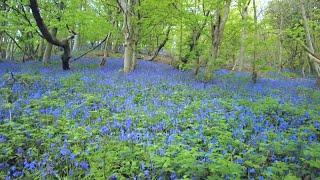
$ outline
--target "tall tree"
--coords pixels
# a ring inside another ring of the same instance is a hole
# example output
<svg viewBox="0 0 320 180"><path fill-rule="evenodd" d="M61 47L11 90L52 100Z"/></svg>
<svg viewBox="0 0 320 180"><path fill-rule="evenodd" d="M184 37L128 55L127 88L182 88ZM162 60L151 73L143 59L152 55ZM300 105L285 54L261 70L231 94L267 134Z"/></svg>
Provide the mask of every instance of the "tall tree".
<svg viewBox="0 0 320 180"><path fill-rule="evenodd" d="M246 47L245 49L246 43L246 42L248 34L248 21L247 23L248 15L248 8L250 4L251 0L246 0L244 1L240 1L239 4L240 8L240 12L242 20L241 36L240 45L239 63L239 69L240 71L243 70L246 56L245 55Z"/></svg>
<svg viewBox="0 0 320 180"><path fill-rule="evenodd" d="M133 70L135 65L134 59L137 57L135 57L136 45L136 39L135 32L134 32L136 29L134 19L134 7L137 3L139 1L135 0L118 0L117 2L123 13L123 28L125 44L124 61L124 66L123 70L125 74Z"/></svg>
<svg viewBox="0 0 320 180"><path fill-rule="evenodd" d="M224 0L222 6L221 5L216 9L215 14L212 18L211 27L211 36L212 40L211 41L211 49L212 47L211 54L211 58L207 64L206 69L205 80L207 81L211 79L212 77L212 71L214 68L216 64L216 62L219 56L219 51L224 32L225 25L228 19L230 10L231 0Z"/></svg>

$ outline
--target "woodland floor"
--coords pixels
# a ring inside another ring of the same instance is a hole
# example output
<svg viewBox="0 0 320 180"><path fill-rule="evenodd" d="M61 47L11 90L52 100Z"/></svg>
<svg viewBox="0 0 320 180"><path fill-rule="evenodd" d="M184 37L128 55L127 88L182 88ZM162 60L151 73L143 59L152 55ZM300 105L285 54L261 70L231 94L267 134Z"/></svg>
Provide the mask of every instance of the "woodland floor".
<svg viewBox="0 0 320 180"><path fill-rule="evenodd" d="M74 63L70 72L61 70L60 61L54 61L50 67L44 68L40 62L30 62L19 64L5 61L0 63L0 179L23 177L35 178L66 177L73 178L104 179L108 178L167 179L190 178L199 179L208 178L217 179L252 178L257 179L307 177L315 178L320 176L320 91L315 90L315 79L289 78L284 73L271 73L264 78L260 78L256 84L251 83L249 74L220 70L215 72L214 79L207 84L196 80L190 71L179 71L170 66L146 61L140 61L135 72L123 76L121 59L110 59L105 67L100 68L98 59L85 58ZM13 73L15 80L11 87L12 78L9 72Z"/></svg>

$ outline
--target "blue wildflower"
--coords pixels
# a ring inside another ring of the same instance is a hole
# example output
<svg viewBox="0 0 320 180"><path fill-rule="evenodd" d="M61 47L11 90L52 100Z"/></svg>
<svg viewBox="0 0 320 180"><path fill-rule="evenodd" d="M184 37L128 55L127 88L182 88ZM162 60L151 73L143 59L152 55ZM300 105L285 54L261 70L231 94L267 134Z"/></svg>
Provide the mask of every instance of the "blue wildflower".
<svg viewBox="0 0 320 180"><path fill-rule="evenodd" d="M150 173L149 170L145 170L144 173L144 174L146 178L150 177Z"/></svg>
<svg viewBox="0 0 320 180"><path fill-rule="evenodd" d="M28 162L26 159L24 162L24 167L29 170L34 170L36 167L36 163L37 165L36 161L33 161L29 163Z"/></svg>
<svg viewBox="0 0 320 180"><path fill-rule="evenodd" d="M68 148L64 146L64 147L61 148L60 153L62 156L66 156L70 154L71 152Z"/></svg>
<svg viewBox="0 0 320 180"><path fill-rule="evenodd" d="M255 174L256 172L255 168L248 168L248 172L251 174Z"/></svg>
<svg viewBox="0 0 320 180"><path fill-rule="evenodd" d="M320 122L319 121L315 121L314 123L314 127L318 130L320 131Z"/></svg>
<svg viewBox="0 0 320 180"><path fill-rule="evenodd" d="M117 176L113 175L110 177L110 180L117 180Z"/></svg>
<svg viewBox="0 0 320 180"><path fill-rule="evenodd" d="M108 134L109 132L109 128L107 126L103 126L101 129L101 133L104 135Z"/></svg>
<svg viewBox="0 0 320 180"><path fill-rule="evenodd" d="M177 179L177 176L175 172L173 172L172 174L171 172L170 179L170 180L174 180Z"/></svg>
<svg viewBox="0 0 320 180"><path fill-rule="evenodd" d="M126 123L126 129L129 130L132 124L132 120L131 119L127 119L125 125Z"/></svg>
<svg viewBox="0 0 320 180"><path fill-rule="evenodd" d="M0 170L2 170L8 167L10 165L7 163L0 163Z"/></svg>
<svg viewBox="0 0 320 180"><path fill-rule="evenodd" d="M0 135L0 143L3 143L7 141L7 137L1 134Z"/></svg>
<svg viewBox="0 0 320 180"><path fill-rule="evenodd" d="M85 161L81 161L80 163L80 167L84 170L88 170L89 168L89 164Z"/></svg>

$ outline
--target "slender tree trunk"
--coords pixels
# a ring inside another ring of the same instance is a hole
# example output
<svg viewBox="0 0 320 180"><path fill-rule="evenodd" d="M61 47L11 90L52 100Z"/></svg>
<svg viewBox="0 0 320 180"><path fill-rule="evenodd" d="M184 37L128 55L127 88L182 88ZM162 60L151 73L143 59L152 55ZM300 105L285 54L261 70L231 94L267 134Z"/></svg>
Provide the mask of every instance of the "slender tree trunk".
<svg viewBox="0 0 320 180"><path fill-rule="evenodd" d="M108 55L109 57L108 52L108 48L109 42L111 35L111 33L108 33L104 48L103 52L104 52L102 60L101 58L100 67L106 66L105 65L107 61Z"/></svg>
<svg viewBox="0 0 320 180"><path fill-rule="evenodd" d="M253 48L254 48L253 52L252 69L252 76L251 76L253 83L256 83L257 81L258 75L256 69L256 41L254 41L253 44ZM257 1L253 0L253 4L254 16L254 39L257 39L258 38L257 33L257 15L256 2Z"/></svg>
<svg viewBox="0 0 320 180"><path fill-rule="evenodd" d="M43 57L44 51L45 39L41 38L40 44L38 48L37 59L39 59L39 60Z"/></svg>
<svg viewBox="0 0 320 180"><path fill-rule="evenodd" d="M6 51L5 54L6 54L5 59L8 60L9 60L9 59L11 55L10 56L11 52L11 44L13 44L12 40L9 39L7 43Z"/></svg>
<svg viewBox="0 0 320 180"><path fill-rule="evenodd" d="M74 41L72 51L78 51L79 49L79 44L80 42L79 37L80 39L79 34L76 34L74 38ZM76 32L79 32L79 26L77 23L76 28Z"/></svg>
<svg viewBox="0 0 320 180"><path fill-rule="evenodd" d="M48 42L46 46L45 51L43 55L43 64L46 66L48 66L50 57L51 57L53 46L54 45ZM57 33L57 28L52 28L51 32L52 36L56 37Z"/></svg>
<svg viewBox="0 0 320 180"><path fill-rule="evenodd" d="M310 53L314 54L315 54L315 50L314 45L312 41L311 31L308 23L308 19L306 15L306 11L304 5L303 0L300 0L301 12L303 17L305 32L306 30L306 39L308 46L309 50L311 51L309 54L310 59L313 61L314 68L316 72L317 78L317 86L320 87L320 65L316 60Z"/></svg>
<svg viewBox="0 0 320 180"><path fill-rule="evenodd" d="M9 58L10 60L14 60L15 44L13 43L12 42L10 49L10 54Z"/></svg>
<svg viewBox="0 0 320 180"><path fill-rule="evenodd" d="M138 60L137 57L137 42L134 42L133 45L132 60L131 61L132 63L131 64L130 71L132 71L136 68L137 60Z"/></svg>
<svg viewBox="0 0 320 180"><path fill-rule="evenodd" d="M283 32L283 22L282 7L279 8L281 8L280 11L280 21L279 36L279 65L280 63L279 67L279 71L282 71L283 67L283 62L282 58L283 50L283 34L282 36Z"/></svg>
<svg viewBox="0 0 320 180"><path fill-rule="evenodd" d="M250 1L246 4L241 13L243 25L242 26L241 33L240 46L239 63L239 70L242 71L244 67L244 63L246 56L245 58L246 44L248 28L247 24L248 12L248 7L250 3Z"/></svg>
<svg viewBox="0 0 320 180"><path fill-rule="evenodd" d="M172 26L168 27L167 32L166 30L165 38L161 43L153 54L152 58L149 60L152 61L157 57L159 53L166 44L169 39L170 31L171 31L171 27Z"/></svg>

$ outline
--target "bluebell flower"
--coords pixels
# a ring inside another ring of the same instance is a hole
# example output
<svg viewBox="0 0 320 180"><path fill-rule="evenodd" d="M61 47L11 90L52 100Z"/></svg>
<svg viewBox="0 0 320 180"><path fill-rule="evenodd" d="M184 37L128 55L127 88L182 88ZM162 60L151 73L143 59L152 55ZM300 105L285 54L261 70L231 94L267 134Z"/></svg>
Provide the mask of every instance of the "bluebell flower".
<svg viewBox="0 0 320 180"><path fill-rule="evenodd" d="M241 158L239 158L235 160L235 162L242 165L244 162L245 161Z"/></svg>
<svg viewBox="0 0 320 180"><path fill-rule="evenodd" d="M320 131L320 122L319 121L315 121L314 123L314 127L318 130Z"/></svg>
<svg viewBox="0 0 320 180"><path fill-rule="evenodd" d="M60 154L63 156L66 156L70 154L71 152L67 147L63 146L60 150Z"/></svg>
<svg viewBox="0 0 320 180"><path fill-rule="evenodd" d="M23 154L24 153L24 149L20 147L17 148L17 153L19 154Z"/></svg>
<svg viewBox="0 0 320 180"><path fill-rule="evenodd" d="M255 168L248 168L248 172L251 174L255 174L256 172Z"/></svg>
<svg viewBox="0 0 320 180"><path fill-rule="evenodd" d="M132 124L132 120L131 119L127 119L125 125L126 125L126 129L129 130Z"/></svg>
<svg viewBox="0 0 320 180"><path fill-rule="evenodd" d="M100 131L101 131L102 134L105 135L109 133L109 128L107 126L103 126Z"/></svg>
<svg viewBox="0 0 320 180"><path fill-rule="evenodd" d="M0 143L3 143L7 141L7 137L1 134L0 135Z"/></svg>
<svg viewBox="0 0 320 180"><path fill-rule="evenodd" d="M84 170L89 170L89 164L85 161L81 161L80 163L80 167Z"/></svg>
<svg viewBox="0 0 320 180"><path fill-rule="evenodd" d="M29 170L34 170L35 169L37 165L36 161L33 161L29 163L28 162L26 159L24 162L24 167Z"/></svg>
<svg viewBox="0 0 320 180"><path fill-rule="evenodd" d="M110 177L110 180L117 180L117 176L113 175Z"/></svg>
<svg viewBox="0 0 320 180"><path fill-rule="evenodd" d="M0 163L0 170L2 170L8 167L9 165L9 164L5 162L6 163Z"/></svg>
<svg viewBox="0 0 320 180"><path fill-rule="evenodd" d="M170 180L174 180L177 179L177 176L175 172L173 172L172 174L171 172L170 179Z"/></svg>
<svg viewBox="0 0 320 180"><path fill-rule="evenodd" d="M144 175L146 178L150 177L150 174L149 170L145 170L144 173Z"/></svg>

